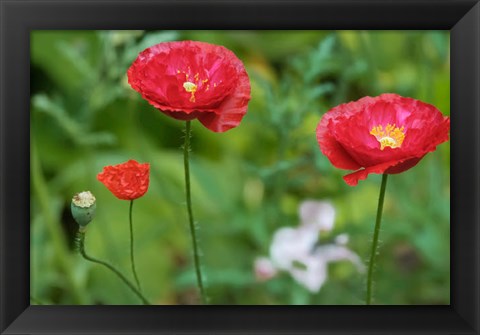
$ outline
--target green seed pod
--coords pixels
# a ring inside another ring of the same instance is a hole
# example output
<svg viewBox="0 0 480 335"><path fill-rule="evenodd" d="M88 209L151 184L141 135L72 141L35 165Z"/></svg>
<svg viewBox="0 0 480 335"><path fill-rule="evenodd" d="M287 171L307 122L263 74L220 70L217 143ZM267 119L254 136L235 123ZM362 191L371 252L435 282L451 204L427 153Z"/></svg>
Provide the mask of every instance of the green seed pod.
<svg viewBox="0 0 480 335"><path fill-rule="evenodd" d="M80 228L85 228L88 223L94 218L96 207L96 199L90 191L85 191L76 194L72 197L71 208L72 215L76 222L79 224Z"/></svg>

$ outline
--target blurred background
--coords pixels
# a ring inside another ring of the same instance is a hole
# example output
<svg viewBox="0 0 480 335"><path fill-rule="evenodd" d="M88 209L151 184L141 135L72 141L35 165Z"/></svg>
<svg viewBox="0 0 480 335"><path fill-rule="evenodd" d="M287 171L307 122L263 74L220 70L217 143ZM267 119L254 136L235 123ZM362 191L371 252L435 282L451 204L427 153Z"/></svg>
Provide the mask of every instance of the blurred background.
<svg viewBox="0 0 480 335"><path fill-rule="evenodd" d="M284 271L269 279L254 269L257 257L268 257L273 234L281 227L296 227L300 223L299 206L306 200L330 201L335 209L335 226L319 235L319 245L330 245L337 235L349 236L343 243L365 263L369 257L381 176L371 175L354 188L346 185L341 177L349 172L334 168L319 150L314 131L322 115L337 104L390 92L432 103L445 115L450 115L449 31L32 31L31 38L31 304L139 304L138 300L117 277L101 266L85 261L75 250L74 240L77 227L70 214L70 200L75 193L89 189L97 198L97 215L87 228L86 249L90 255L111 262L130 278L128 211L129 202L116 199L95 177L104 167L133 159L151 164L150 188L146 195L135 201L134 218L137 270L145 294L154 304L188 304L197 302L196 284L185 204L182 146L184 123L167 117L144 101L127 83L126 71L140 51L159 42L188 39L220 44L232 50L244 63L251 80L252 98L246 115L238 127L224 133L213 133L194 120L191 159L192 199L202 254L201 260L210 302L214 304L364 304L366 276L349 261L328 263L328 277L318 292L312 292ZM375 276L374 296L377 304L450 304L450 147L447 141L425 157L415 168L389 178Z"/></svg>

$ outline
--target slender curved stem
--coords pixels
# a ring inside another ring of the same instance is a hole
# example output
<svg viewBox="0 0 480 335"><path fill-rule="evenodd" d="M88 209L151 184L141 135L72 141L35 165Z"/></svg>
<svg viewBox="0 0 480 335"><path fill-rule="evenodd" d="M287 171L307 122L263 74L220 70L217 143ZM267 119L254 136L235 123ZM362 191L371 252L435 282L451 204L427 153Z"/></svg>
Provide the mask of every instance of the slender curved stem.
<svg viewBox="0 0 480 335"><path fill-rule="evenodd" d="M191 199L191 189L190 182L189 161L190 143L191 131L191 121L186 121L184 149L184 165L185 175L186 197L188 215L189 219L189 223L191 235L193 246L193 251L195 267L196 271L197 283L200 291L202 302L206 304L206 301L202 279L199 256L196 234L196 230L195 223L193 215Z"/></svg>
<svg viewBox="0 0 480 335"><path fill-rule="evenodd" d="M102 265L106 267L114 273L140 298L144 305L151 305L148 301L136 287L119 271L115 267L104 261L88 256L85 251L84 240L85 242L85 232L80 230L77 234L78 249L83 258L89 261Z"/></svg>
<svg viewBox="0 0 480 335"><path fill-rule="evenodd" d="M132 216L134 199L130 201L129 212L129 216L130 236L130 253L132 272L138 289L141 291L141 288L137 273L136 272L134 256L134 244L133 221Z"/></svg>
<svg viewBox="0 0 480 335"><path fill-rule="evenodd" d="M366 299L366 304L369 305L371 304L372 296L372 279L375 259L377 252L379 232L380 232L381 220L382 216L384 199L387 181L388 174L383 174L382 179L379 197L377 211L376 221L373 238L370 259L368 266L367 286Z"/></svg>

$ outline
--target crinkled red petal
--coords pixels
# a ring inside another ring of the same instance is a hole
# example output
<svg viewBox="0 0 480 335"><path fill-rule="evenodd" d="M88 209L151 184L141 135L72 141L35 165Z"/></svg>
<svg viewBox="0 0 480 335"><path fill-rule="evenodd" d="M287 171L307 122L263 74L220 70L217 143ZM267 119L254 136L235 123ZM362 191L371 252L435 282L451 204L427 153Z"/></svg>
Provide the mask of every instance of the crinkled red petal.
<svg viewBox="0 0 480 335"><path fill-rule="evenodd" d="M133 200L142 196L147 192L149 185L149 176L150 166L148 163L140 164L133 160L128 160L130 161L117 165L104 167L103 171L97 175L97 179L101 182L118 198L122 200Z"/></svg>

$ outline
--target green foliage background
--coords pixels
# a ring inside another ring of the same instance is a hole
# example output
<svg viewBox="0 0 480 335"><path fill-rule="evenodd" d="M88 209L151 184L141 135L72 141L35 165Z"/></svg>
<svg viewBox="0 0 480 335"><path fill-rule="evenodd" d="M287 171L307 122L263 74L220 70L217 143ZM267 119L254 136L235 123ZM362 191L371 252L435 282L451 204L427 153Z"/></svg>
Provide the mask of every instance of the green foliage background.
<svg viewBox="0 0 480 335"><path fill-rule="evenodd" d="M333 232L320 236L323 242L345 232L351 237L348 246L364 260L368 260L381 176L372 175L356 187L348 187L341 178L348 172L334 168L320 152L315 137L315 129L323 113L337 104L390 91L436 105L446 115L450 114L449 35L447 31L93 31L33 31L31 35L31 289L32 303L55 304L138 304L138 300L114 275L100 266L85 261L75 252L73 240L77 227L69 212L70 199L78 191L91 190L97 197L97 217L88 227L86 248L91 255L112 262L130 277L128 227L128 202L116 199L95 177L104 167L132 159L152 165L150 188L145 196L135 201L134 215L137 268L146 295L156 304L182 304L196 302L195 281L185 206L182 151L184 123L167 117L148 104L127 84L126 71L141 50L159 42L188 39L220 44L232 50L244 62L252 83L252 98L246 115L239 127L221 134L211 132L193 121L192 193L208 294L213 304L360 304L364 303L365 279L348 261L329 265L329 278L318 294L311 294L285 274L266 282L257 282L252 269L255 257L267 255L273 232L280 227L298 225L298 206L305 199L331 200L338 211ZM450 192L450 144L445 142L410 171L389 177L381 235L381 247L375 274L375 302L381 304L449 304L450 288Z"/></svg>

